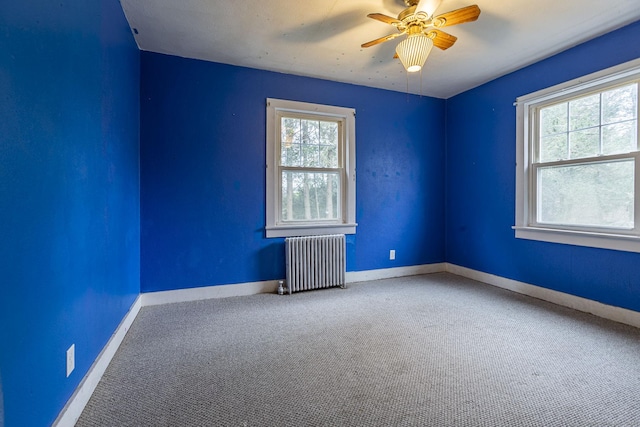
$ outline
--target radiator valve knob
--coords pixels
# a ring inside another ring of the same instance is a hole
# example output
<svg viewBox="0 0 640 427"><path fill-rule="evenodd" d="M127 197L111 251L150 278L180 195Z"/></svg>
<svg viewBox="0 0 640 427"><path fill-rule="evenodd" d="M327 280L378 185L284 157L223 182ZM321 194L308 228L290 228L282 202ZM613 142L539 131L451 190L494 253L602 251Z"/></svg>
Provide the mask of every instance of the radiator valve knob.
<svg viewBox="0 0 640 427"><path fill-rule="evenodd" d="M285 290L284 285L284 283L281 279L278 283L278 294L280 295L284 295Z"/></svg>

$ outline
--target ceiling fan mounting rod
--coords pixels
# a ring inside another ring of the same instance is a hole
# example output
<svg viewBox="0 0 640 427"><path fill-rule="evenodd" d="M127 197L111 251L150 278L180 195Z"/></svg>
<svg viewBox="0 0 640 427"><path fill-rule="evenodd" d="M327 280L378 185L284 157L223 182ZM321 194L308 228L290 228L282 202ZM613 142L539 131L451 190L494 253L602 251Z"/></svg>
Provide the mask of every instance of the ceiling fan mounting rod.
<svg viewBox="0 0 640 427"><path fill-rule="evenodd" d="M419 2L421 0L404 0L404 2L407 7L416 6Z"/></svg>

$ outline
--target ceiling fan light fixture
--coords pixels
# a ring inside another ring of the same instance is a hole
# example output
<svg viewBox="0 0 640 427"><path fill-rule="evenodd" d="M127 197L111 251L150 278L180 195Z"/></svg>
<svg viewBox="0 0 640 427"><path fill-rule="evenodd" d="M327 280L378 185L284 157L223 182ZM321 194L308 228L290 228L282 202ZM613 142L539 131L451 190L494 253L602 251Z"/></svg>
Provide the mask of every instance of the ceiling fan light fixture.
<svg viewBox="0 0 640 427"><path fill-rule="evenodd" d="M397 45L396 52L407 72L416 72L421 70L434 45L433 40L422 33L411 35Z"/></svg>

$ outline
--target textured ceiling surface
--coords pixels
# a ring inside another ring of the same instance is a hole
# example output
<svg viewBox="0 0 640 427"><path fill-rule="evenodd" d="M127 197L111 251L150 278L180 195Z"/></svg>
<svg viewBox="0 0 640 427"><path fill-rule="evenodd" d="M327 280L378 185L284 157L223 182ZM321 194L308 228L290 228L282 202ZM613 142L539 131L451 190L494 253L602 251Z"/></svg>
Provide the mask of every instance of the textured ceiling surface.
<svg viewBox="0 0 640 427"><path fill-rule="evenodd" d="M639 0L444 0L435 15L477 3L482 11L479 20L443 29L459 39L454 46L445 51L434 48L421 73L407 74L399 61L393 58L395 47L401 38L368 48L360 48L361 43L396 32L392 26L367 18L368 13L377 12L396 17L404 8L403 0L242 0L121 0L126 15L141 50L279 72L312 77L443 98L447 98L600 35L640 19Z"/></svg>

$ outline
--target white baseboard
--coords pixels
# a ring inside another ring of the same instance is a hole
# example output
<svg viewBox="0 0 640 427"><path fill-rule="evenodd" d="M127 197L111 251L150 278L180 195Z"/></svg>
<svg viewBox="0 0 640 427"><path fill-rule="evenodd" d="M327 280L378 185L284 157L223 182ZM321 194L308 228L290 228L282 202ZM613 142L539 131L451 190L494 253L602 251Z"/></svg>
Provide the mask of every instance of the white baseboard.
<svg viewBox="0 0 640 427"><path fill-rule="evenodd" d="M144 293L140 294L143 306L150 306L171 303L193 301L217 298L221 298L250 295L264 293L277 292L278 280L270 280L272 281L249 282L245 283L224 285L200 287L194 288Z"/></svg>
<svg viewBox="0 0 640 427"><path fill-rule="evenodd" d="M250 295L262 293L276 293L278 284L278 279L269 281L251 282L235 284L211 286L165 291L150 292L141 294L142 306L149 306L172 303ZM423 265L351 272L346 272L345 280L348 284L357 282L433 273L445 271L445 263Z"/></svg>
<svg viewBox="0 0 640 427"><path fill-rule="evenodd" d="M142 305L140 295L134 302L129 310L101 352L98 356L65 406L56 419L53 424L54 427L73 427L76 423L107 368L140 310Z"/></svg>
<svg viewBox="0 0 640 427"><path fill-rule="evenodd" d="M399 277L436 273L445 271L446 267L446 263L437 263L433 264L428 264L413 266L391 268L351 272L347 272L345 279L347 283L351 283L374 280L378 280Z"/></svg>
<svg viewBox="0 0 640 427"><path fill-rule="evenodd" d="M446 263L446 271L450 273L495 286L563 306L567 307L621 323L640 328L640 312L604 304L599 302L526 283L490 274L448 263Z"/></svg>

